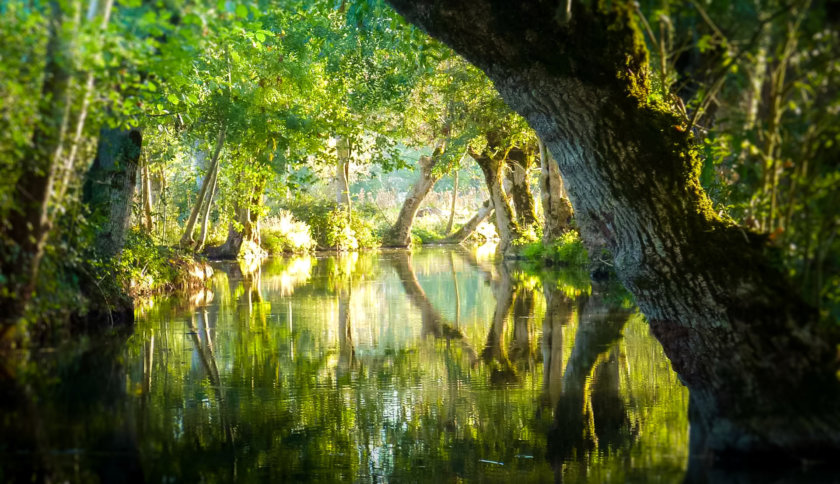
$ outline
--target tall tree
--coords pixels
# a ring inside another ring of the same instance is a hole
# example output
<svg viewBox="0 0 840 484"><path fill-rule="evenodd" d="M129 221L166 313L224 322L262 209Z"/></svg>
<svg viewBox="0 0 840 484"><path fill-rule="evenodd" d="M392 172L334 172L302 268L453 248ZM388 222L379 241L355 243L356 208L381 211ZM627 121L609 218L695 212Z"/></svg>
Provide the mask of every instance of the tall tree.
<svg viewBox="0 0 840 484"><path fill-rule="evenodd" d="M543 142L539 141L541 171L540 176L540 191L544 218L543 235L543 243L548 245L569 229L572 215L572 208L568 198L564 196L563 182L557 164Z"/></svg>
<svg viewBox="0 0 840 484"><path fill-rule="evenodd" d="M838 389L835 339L818 326L816 312L802 303L782 273L771 262L765 237L750 233L716 214L698 179L700 165L691 134L679 112L651 95L647 51L637 29L634 6L628 2L583 4L572 1L567 14L557 15L555 2L512 3L493 0L465 0L453 2L391 0L399 12L445 42L485 71L507 102L528 121L556 157L576 213L585 215L593 222L581 228L584 239L601 231L614 255L616 271L648 318L653 332L691 393L692 444L694 452L753 453L826 457L840 450L840 411L836 404Z"/></svg>

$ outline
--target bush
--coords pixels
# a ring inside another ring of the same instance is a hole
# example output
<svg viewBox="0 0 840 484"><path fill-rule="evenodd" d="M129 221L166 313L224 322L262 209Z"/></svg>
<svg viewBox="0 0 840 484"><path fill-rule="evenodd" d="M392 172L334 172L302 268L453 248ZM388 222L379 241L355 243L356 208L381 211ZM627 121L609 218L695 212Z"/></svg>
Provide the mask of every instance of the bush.
<svg viewBox="0 0 840 484"><path fill-rule="evenodd" d="M204 260L197 259L192 253L173 248L156 246L148 233L138 229L133 229L128 232L123 252L112 263L118 280L130 295L135 296L152 293L194 287L203 285L212 274L212 270Z"/></svg>
<svg viewBox="0 0 840 484"><path fill-rule="evenodd" d="M542 262L549 265L557 265L578 266L583 267L588 265L589 261L588 255L577 231L569 231L548 245L545 245L541 242L532 243L524 246L522 250L522 255L527 259Z"/></svg>
<svg viewBox="0 0 840 484"><path fill-rule="evenodd" d="M309 226L311 235L318 247L323 249L352 250L378 247L379 239L368 208L362 205L351 211L349 221L346 210L339 207L334 202L322 201L314 201L306 203L302 203L289 208L295 217L306 222Z"/></svg>
<svg viewBox="0 0 840 484"><path fill-rule="evenodd" d="M296 220L290 212L281 209L278 214L262 221L260 230L262 246L269 254L292 253L304 253L309 251L316 245L311 234L309 224Z"/></svg>

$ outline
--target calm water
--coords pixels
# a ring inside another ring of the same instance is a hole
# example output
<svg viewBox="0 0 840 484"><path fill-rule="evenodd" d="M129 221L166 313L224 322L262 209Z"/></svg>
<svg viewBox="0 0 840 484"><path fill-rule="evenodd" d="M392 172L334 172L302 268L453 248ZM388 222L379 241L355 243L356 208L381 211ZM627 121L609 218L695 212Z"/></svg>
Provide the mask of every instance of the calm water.
<svg viewBox="0 0 840 484"><path fill-rule="evenodd" d="M78 482L221 482L336 481L380 482L457 481L673 482L682 480L688 461L687 391L680 383L640 314L617 292L590 284L583 275L567 272L534 274L511 265L496 266L481 252L432 250L271 259L257 269L219 263L211 288L187 298L161 298L139 304L134 332L19 357L3 384L0 456L0 481L28 481L33 474Z"/></svg>

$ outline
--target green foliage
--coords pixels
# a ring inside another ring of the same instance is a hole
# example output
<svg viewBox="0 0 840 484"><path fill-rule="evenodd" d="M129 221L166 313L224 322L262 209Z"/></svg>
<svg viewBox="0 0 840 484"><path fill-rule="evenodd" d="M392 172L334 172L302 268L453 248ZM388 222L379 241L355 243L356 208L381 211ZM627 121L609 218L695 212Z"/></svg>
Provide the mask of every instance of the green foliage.
<svg viewBox="0 0 840 484"><path fill-rule="evenodd" d="M589 262L589 257L586 249L583 244L577 231L567 231L559 238L548 245L545 245L541 242L532 243L524 246L522 250L522 255L528 260L541 262L550 265L560 265L567 266L586 267Z"/></svg>
<svg viewBox="0 0 840 484"><path fill-rule="evenodd" d="M295 220L291 213L281 210L278 214L262 221L260 226L262 247L270 254L295 253L305 253L314 248L314 241L311 236L310 228L306 223Z"/></svg>
<svg viewBox="0 0 840 484"><path fill-rule="evenodd" d="M102 272L113 278L133 296L147 295L167 291L190 288L203 285L206 278L205 262L199 259L192 253L175 248L157 246L150 235L142 230L132 229L127 234L126 243L121 255L108 264L104 265Z"/></svg>
<svg viewBox="0 0 840 484"><path fill-rule="evenodd" d="M412 227L412 244L413 246L436 242L445 237L437 231L422 227Z"/></svg>
<svg viewBox="0 0 840 484"><path fill-rule="evenodd" d="M320 249L332 249L342 251L373 248L378 246L379 240L376 233L374 224L370 217L356 211L348 211L332 202L313 200L309 200L290 207L289 209L296 217L309 225L312 238Z"/></svg>

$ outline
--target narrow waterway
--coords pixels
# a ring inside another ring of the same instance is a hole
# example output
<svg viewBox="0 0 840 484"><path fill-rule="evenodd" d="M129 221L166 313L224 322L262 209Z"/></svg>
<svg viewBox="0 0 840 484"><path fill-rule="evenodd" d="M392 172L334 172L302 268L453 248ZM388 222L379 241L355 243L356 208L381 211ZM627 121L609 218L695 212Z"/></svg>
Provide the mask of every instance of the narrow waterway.
<svg viewBox="0 0 840 484"><path fill-rule="evenodd" d="M494 265L490 256L474 250L426 249L413 252L391 252L273 258L254 268L219 262L211 288L188 297L155 299L139 303L133 332L20 357L3 407L0 481L25 481L34 474L82 482L108 481L189 482L264 482L301 481L412 482L474 480L518 482L680 482L688 464L688 396L638 311L617 287L592 285L583 273L533 271L511 264Z"/></svg>

